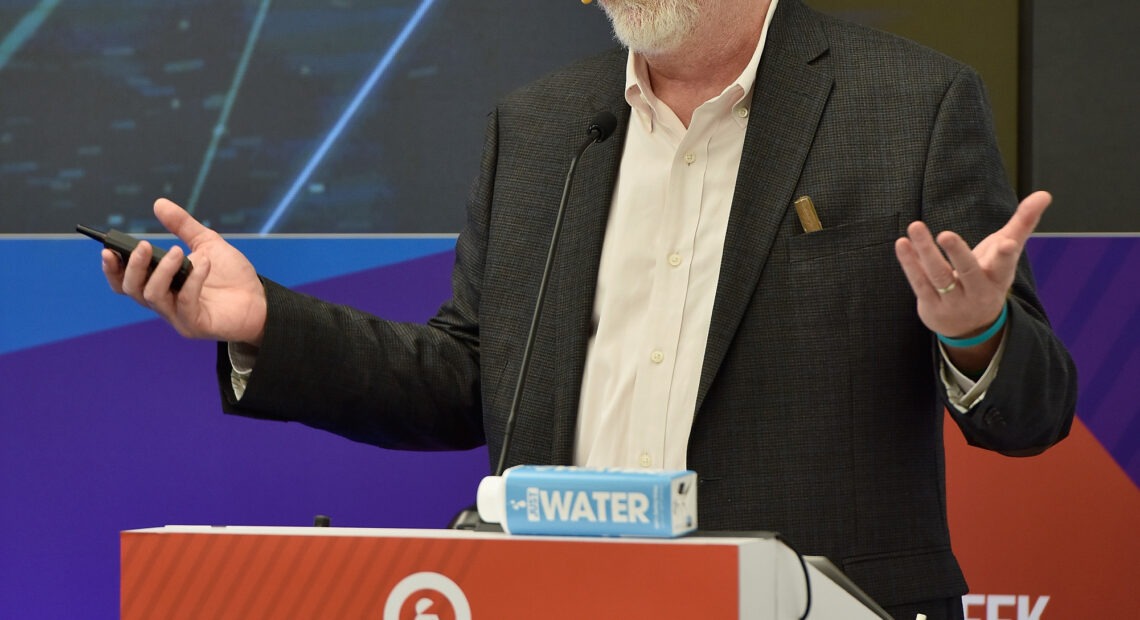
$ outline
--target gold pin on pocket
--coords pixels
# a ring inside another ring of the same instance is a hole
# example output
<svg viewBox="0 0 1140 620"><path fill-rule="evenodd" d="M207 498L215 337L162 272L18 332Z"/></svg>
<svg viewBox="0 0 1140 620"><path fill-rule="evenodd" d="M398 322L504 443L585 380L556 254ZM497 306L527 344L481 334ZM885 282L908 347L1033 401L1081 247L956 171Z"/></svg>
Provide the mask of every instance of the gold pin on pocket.
<svg viewBox="0 0 1140 620"><path fill-rule="evenodd" d="M794 206L799 219L805 233L809 233L822 230L822 225L810 196L804 195L794 201Z"/></svg>

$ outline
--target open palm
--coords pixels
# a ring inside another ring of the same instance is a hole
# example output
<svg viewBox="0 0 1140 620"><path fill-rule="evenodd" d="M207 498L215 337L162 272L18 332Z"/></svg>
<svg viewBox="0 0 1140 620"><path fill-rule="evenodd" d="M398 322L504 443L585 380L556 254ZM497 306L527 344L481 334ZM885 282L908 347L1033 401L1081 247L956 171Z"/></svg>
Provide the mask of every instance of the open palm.
<svg viewBox="0 0 1140 620"><path fill-rule="evenodd" d="M999 315L1014 278L1018 261L1026 243L1052 199L1048 192L1038 191L1024 199L1007 224L983 240L973 249L956 233L949 231L940 232L936 244L926 224L915 221L908 226L907 235L896 242L896 255L917 298L918 315L931 331L951 337L970 336L985 330ZM945 258L939 248L945 251Z"/></svg>

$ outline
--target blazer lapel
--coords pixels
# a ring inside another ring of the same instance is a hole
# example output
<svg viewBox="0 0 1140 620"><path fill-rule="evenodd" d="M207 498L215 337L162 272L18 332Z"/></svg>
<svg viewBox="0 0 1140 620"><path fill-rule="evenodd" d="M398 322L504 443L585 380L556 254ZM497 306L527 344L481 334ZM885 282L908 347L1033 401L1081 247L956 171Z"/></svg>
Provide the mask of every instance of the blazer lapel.
<svg viewBox="0 0 1140 620"><path fill-rule="evenodd" d="M816 17L796 0L782 0L777 8L762 57L754 89L752 108L726 236L721 269L696 404L698 414L759 281L785 213L791 204L796 186L833 84L832 75L809 64L827 51L827 43Z"/></svg>

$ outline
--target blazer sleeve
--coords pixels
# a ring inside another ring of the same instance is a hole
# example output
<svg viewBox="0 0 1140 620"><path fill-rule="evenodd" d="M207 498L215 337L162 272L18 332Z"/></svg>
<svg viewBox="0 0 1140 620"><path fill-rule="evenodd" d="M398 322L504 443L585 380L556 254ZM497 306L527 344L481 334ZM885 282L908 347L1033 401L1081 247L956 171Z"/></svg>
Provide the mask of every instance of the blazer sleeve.
<svg viewBox="0 0 1140 620"><path fill-rule="evenodd" d="M1052 329L1037 296L1029 264L1023 253L1010 294L1010 313L1005 334L1005 351L996 376L985 396L964 414L948 407L969 444L1011 455L1035 455L1064 438L1069 432L1076 406L1077 382L1075 364ZM922 216L935 234L944 229L954 230L973 246L1005 224L1014 212L1018 201L1007 181L995 140L990 110L980 78L971 69L963 67L952 80L944 96L931 135L924 178ZM946 401L945 389L941 381L935 381ZM937 370L937 347L933 346Z"/></svg>
<svg viewBox="0 0 1140 620"><path fill-rule="evenodd" d="M263 419L296 421L366 443L393 449L466 449L485 444L482 417L478 315L488 212L493 189L497 142L497 119L493 114L487 127L481 173L471 194L467 222L458 240L452 280L452 297L426 325L390 322L349 307L324 302L263 279L268 301L266 333L242 399L234 397L230 378L231 368L225 343L218 343L217 372L225 412Z"/></svg>

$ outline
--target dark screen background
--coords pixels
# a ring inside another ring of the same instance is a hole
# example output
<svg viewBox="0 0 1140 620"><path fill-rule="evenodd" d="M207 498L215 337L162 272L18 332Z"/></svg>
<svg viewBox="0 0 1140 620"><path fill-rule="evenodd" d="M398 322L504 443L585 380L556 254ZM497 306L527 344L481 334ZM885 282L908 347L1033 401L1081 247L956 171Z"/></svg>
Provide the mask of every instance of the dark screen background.
<svg viewBox="0 0 1140 620"><path fill-rule="evenodd" d="M461 228L466 194L477 167L485 115L503 94L573 60L614 45L603 13L573 0L526 2L499 0L113 0L0 0L0 233L72 233L76 222L140 232L157 232L149 207L156 196L169 196L224 233L454 233ZM912 38L976 67L987 82L1007 171L1023 190L1051 188L1058 198L1042 222L1041 231L1135 232L1140 211L1129 202L1136 179L1138 124L1127 120L1140 95L1128 63L1128 34L1140 16L1140 4L1114 0L1096 12L1064 4L982 0L918 3L907 0L808 0L815 8ZM380 72L377 65L391 51L395 59ZM321 148L342 119L340 136Z"/></svg>
<svg viewBox="0 0 1140 620"><path fill-rule="evenodd" d="M602 11L573 2L527 2L442 0L298 1L132 1L2 2L0 10L0 233L67 233L77 222L138 232L159 230L149 210L155 196L170 197L222 232L436 233L457 231L462 224L464 200L477 167L485 116L502 94L579 57L614 45ZM406 27L407 38L384 71L376 70ZM343 131L318 158L318 151L343 116ZM288 194L309 164L313 171L291 199ZM351 115L345 112L358 94L363 100ZM280 219L266 231L271 215L280 209ZM375 71L379 77L369 89L366 81Z"/></svg>

